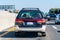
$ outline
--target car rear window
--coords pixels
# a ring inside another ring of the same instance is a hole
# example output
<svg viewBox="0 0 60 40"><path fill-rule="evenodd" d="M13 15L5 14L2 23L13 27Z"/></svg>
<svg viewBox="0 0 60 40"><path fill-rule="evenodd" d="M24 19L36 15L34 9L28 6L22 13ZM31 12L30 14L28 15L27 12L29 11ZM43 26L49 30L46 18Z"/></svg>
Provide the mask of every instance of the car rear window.
<svg viewBox="0 0 60 40"><path fill-rule="evenodd" d="M41 13L37 11L23 11L19 12L19 13L17 17L20 18L42 18L42 13Z"/></svg>
<svg viewBox="0 0 60 40"><path fill-rule="evenodd" d="M51 17L55 17L55 14L50 14Z"/></svg>

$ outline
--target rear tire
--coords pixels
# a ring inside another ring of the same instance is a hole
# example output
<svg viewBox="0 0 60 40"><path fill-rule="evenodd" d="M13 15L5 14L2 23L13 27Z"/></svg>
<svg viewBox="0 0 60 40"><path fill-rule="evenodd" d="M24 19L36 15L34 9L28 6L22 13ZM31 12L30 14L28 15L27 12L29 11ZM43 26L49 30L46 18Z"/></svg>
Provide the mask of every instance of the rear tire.
<svg viewBox="0 0 60 40"><path fill-rule="evenodd" d="M37 35L39 36L37 37L42 37L42 35L39 31Z"/></svg>
<svg viewBox="0 0 60 40"><path fill-rule="evenodd" d="M38 37L45 37L46 35L46 33L44 32L40 33L42 32L38 32Z"/></svg>
<svg viewBox="0 0 60 40"><path fill-rule="evenodd" d="M45 37L46 35L46 33L44 32L42 32L42 36Z"/></svg>

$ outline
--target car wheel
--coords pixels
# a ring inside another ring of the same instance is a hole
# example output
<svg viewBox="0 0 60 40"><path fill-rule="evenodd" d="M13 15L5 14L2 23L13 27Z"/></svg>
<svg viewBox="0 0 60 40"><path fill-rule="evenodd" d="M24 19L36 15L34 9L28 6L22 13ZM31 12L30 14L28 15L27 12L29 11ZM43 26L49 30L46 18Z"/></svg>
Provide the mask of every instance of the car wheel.
<svg viewBox="0 0 60 40"><path fill-rule="evenodd" d="M46 35L46 33L44 32L40 33L39 31L38 33L38 37L45 37Z"/></svg>
<svg viewBox="0 0 60 40"><path fill-rule="evenodd" d="M41 37L43 35L39 32L37 33L38 37Z"/></svg>
<svg viewBox="0 0 60 40"><path fill-rule="evenodd" d="M42 32L42 36L45 37L46 35L46 33L44 32Z"/></svg>

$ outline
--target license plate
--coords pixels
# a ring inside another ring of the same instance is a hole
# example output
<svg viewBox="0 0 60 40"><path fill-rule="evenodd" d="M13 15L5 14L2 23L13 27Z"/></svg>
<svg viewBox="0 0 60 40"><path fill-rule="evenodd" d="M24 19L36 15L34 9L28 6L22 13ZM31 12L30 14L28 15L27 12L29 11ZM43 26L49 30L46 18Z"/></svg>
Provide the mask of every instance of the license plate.
<svg viewBox="0 0 60 40"><path fill-rule="evenodd" d="M27 25L33 25L33 22L27 22Z"/></svg>

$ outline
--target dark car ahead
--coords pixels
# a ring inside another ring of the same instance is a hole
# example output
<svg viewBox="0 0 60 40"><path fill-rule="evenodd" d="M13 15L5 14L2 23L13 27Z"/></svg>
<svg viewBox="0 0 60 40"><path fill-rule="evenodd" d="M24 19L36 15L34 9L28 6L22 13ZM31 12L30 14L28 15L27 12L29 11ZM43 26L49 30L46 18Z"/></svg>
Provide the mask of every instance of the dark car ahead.
<svg viewBox="0 0 60 40"><path fill-rule="evenodd" d="M50 12L47 16L48 21L53 20L55 20L56 16L56 14L51 13Z"/></svg>
<svg viewBox="0 0 60 40"><path fill-rule="evenodd" d="M44 19L42 14L40 10L37 8L23 8L19 13L16 18L15 23L15 25L18 29L19 30L15 32L15 35L18 35L19 33L19 35L23 32L37 32L39 36L40 35L41 37L40 32L44 37L46 35L45 32L46 27L42 25L45 21L45 19Z"/></svg>

